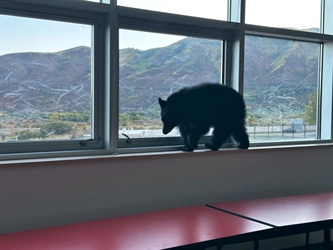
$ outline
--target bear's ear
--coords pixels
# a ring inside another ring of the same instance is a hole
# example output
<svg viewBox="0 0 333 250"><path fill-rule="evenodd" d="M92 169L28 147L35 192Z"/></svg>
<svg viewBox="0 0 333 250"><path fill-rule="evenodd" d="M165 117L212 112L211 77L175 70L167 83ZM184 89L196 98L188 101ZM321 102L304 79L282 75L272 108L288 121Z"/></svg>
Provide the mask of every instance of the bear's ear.
<svg viewBox="0 0 333 250"><path fill-rule="evenodd" d="M161 108L163 108L167 106L167 101L165 101L160 98L158 98L158 101Z"/></svg>

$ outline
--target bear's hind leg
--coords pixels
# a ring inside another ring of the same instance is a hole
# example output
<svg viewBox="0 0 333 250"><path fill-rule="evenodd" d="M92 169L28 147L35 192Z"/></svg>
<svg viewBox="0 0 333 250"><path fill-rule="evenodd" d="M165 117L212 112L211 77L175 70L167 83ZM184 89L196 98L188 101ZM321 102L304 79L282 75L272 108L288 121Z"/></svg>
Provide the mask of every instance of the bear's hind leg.
<svg viewBox="0 0 333 250"><path fill-rule="evenodd" d="M238 148L241 149L248 149L250 144L249 139L249 137L247 133L245 125L241 125L241 126L236 127L233 132L233 136L236 141L240 143L239 144Z"/></svg>
<svg viewBox="0 0 333 250"><path fill-rule="evenodd" d="M215 127L213 131L213 135L210 143L206 143L205 146L209 149L214 150L212 151L217 151L228 138L229 137L231 133L229 129L226 127L223 126L219 127Z"/></svg>

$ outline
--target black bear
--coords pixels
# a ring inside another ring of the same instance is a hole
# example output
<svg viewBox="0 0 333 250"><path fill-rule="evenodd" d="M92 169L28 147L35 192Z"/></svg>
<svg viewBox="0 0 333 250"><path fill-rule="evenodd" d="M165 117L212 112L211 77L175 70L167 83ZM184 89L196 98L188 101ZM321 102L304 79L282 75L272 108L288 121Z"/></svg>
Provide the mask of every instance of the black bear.
<svg viewBox="0 0 333 250"><path fill-rule="evenodd" d="M163 134L168 134L174 127L178 127L185 146L183 151L192 151L197 148L199 139L204 135L213 127L213 134L210 143L204 144L207 148L215 151L219 149L231 134L239 144L238 148L243 149L248 149L249 145L249 137L247 133L245 125L246 111L245 103L243 97L235 90L229 87L214 83L203 83L195 86L182 88L177 92L173 93L165 100L158 98L161 110L161 119L163 123Z"/></svg>

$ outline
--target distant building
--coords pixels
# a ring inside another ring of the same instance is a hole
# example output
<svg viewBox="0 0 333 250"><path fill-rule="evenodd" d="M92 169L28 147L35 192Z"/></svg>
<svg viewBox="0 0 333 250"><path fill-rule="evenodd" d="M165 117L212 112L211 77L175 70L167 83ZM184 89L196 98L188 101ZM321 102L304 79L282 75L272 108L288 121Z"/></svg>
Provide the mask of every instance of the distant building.
<svg viewBox="0 0 333 250"><path fill-rule="evenodd" d="M288 133L295 133L304 132L304 122L303 118L293 118L295 119L290 119L290 123L288 127L283 130L283 132Z"/></svg>

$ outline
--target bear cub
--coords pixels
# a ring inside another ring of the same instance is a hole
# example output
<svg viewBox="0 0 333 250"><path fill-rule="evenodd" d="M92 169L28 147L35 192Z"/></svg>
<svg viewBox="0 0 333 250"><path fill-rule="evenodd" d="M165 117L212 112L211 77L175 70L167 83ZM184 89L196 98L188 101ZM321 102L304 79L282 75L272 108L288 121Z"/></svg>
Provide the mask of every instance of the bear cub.
<svg viewBox="0 0 333 250"><path fill-rule="evenodd" d="M229 87L214 83L203 83L198 85L190 87L186 87L170 95L166 100L158 99L161 110L161 119L163 123L162 134L168 134L173 128L178 127L185 146L182 150L187 151L192 151L197 148L199 139L213 128L213 132L211 142L204 145L214 151L218 150L230 135L239 143L238 149L248 149L249 145L249 137L247 133L245 125L246 111L245 103L243 97L235 90Z"/></svg>

